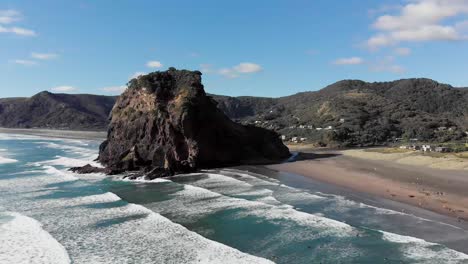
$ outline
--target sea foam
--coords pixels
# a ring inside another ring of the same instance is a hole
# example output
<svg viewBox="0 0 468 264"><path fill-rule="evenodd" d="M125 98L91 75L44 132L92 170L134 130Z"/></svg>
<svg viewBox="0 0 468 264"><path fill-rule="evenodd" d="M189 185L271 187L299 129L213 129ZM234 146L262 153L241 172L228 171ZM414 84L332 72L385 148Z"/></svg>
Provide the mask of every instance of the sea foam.
<svg viewBox="0 0 468 264"><path fill-rule="evenodd" d="M9 158L7 158L0 156L0 164L5 164L14 163L18 162L18 160Z"/></svg>
<svg viewBox="0 0 468 264"><path fill-rule="evenodd" d="M47 232L43 229L40 223L33 219L18 213L9 212L7 213L0 213L0 216L6 217L8 220L0 225L0 263L31 264L55 264L70 263L70 259L65 248Z"/></svg>
<svg viewBox="0 0 468 264"><path fill-rule="evenodd" d="M418 263L425 261L422 263L460 263L462 260L464 264L468 259L468 255L454 250L449 249L438 244L425 241L425 240L413 237L400 235L382 231L378 231L382 233L382 239L391 242L395 243L400 244L400 249L406 257L410 258L410 259L419 261Z"/></svg>
<svg viewBox="0 0 468 264"><path fill-rule="evenodd" d="M102 167L102 165L98 163L91 160L79 159L60 156L56 156L55 159L39 162L35 163L41 165L45 165L61 166L68 167L80 167L89 164L96 167Z"/></svg>
<svg viewBox="0 0 468 264"><path fill-rule="evenodd" d="M269 204L262 201L247 200L245 199L226 196L206 189L188 184L184 184L184 189L171 195L174 198L165 202L161 202L162 206L173 213L181 215L185 217L199 217L209 212L211 213L223 210L232 209L241 209L237 217L253 216L268 220L292 222L297 225L309 228L312 233L319 236L323 235L325 236L346 237L355 235L355 229L344 223L331 219L298 211L282 204L276 205Z"/></svg>

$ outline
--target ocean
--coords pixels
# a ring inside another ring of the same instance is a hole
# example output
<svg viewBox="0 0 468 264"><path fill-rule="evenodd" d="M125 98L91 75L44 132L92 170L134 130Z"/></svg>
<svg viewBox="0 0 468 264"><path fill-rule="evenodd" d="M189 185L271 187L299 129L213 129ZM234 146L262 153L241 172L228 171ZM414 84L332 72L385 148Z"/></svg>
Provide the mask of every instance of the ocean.
<svg viewBox="0 0 468 264"><path fill-rule="evenodd" d="M467 230L448 223L386 208L341 194L286 174L264 175L235 168L211 170L152 181L137 180L133 181L124 180L122 175L109 177L101 174L77 175L66 170L72 166L95 164L99 141L65 139L9 134L0 134L0 263L245 263L468 263L468 255L461 252L468 237Z"/></svg>

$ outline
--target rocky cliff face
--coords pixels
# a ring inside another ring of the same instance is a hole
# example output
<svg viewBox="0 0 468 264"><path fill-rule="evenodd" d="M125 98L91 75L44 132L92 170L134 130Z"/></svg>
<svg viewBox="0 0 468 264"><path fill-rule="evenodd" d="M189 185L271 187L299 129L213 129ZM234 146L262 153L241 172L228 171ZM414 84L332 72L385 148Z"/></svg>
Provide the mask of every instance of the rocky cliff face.
<svg viewBox="0 0 468 264"><path fill-rule="evenodd" d="M272 163L287 158L290 154L275 132L252 126L244 126L233 122L217 108L217 103L205 93L201 80L201 72L171 69L165 72L156 72L131 80L128 88L118 99L111 113L111 120L106 141L102 143L100 150L99 161L112 171L125 171L148 170L150 178L178 173L192 172L200 168L208 168L244 164Z"/></svg>

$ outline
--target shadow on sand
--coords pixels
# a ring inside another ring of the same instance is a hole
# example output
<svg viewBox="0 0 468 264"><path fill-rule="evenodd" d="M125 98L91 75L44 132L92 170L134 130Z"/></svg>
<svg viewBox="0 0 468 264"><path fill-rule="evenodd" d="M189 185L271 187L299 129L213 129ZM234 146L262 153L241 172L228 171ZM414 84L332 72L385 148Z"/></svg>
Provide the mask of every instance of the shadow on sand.
<svg viewBox="0 0 468 264"><path fill-rule="evenodd" d="M310 160L323 159L332 158L340 156L342 156L342 154L336 153L308 153L300 152L296 152L286 161L289 162L293 162L305 160Z"/></svg>

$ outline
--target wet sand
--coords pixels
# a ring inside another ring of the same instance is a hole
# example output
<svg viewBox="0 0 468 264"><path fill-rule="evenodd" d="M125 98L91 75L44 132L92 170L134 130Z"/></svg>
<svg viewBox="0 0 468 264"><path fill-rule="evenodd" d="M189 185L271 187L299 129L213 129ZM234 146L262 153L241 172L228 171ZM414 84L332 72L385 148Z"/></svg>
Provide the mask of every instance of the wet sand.
<svg viewBox="0 0 468 264"><path fill-rule="evenodd" d="M391 161L374 160L351 157L335 151L333 152L323 152L312 157L312 159L288 163L266 166L271 169L302 175L323 182L350 189L356 191L418 207L455 218L459 223L466 223L468 219L468 173L464 170L445 170L402 164Z"/></svg>
<svg viewBox="0 0 468 264"><path fill-rule="evenodd" d="M106 138L107 133L102 131L82 131L60 130L38 129L22 129L4 128L0 128L0 133L17 134L37 136L50 137L56 138L77 139L103 140Z"/></svg>
<svg viewBox="0 0 468 264"><path fill-rule="evenodd" d="M276 170L269 168L271 166L240 166L235 169L247 171L267 176L278 180L283 184L295 188L332 195L336 195L344 197L349 200L378 208L402 213L402 215L388 214L379 222L380 228L377 229L408 236L416 237L430 242L442 244L448 247L464 253L468 254L468 222L460 221L453 217L445 215L406 203L400 202L376 195L342 186L321 181L309 176L304 176L299 174ZM360 226L359 222L353 224ZM348 223L346 219L341 220Z"/></svg>

